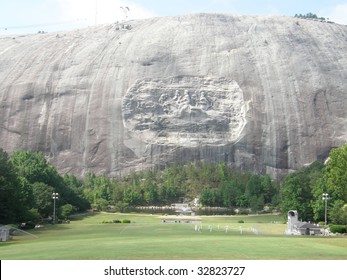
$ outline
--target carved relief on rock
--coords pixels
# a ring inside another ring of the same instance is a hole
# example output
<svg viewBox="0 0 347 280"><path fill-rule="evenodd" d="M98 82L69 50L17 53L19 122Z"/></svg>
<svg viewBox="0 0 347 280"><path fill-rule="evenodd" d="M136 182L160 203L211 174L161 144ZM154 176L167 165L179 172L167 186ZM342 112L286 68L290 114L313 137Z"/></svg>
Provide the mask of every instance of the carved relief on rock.
<svg viewBox="0 0 347 280"><path fill-rule="evenodd" d="M233 80L222 78L194 77L190 76L181 76L164 79L148 79L138 80L128 91L123 99L122 109L124 126L136 137L147 143L170 144L185 146L195 146L203 144L225 144L237 141L246 123L246 116L247 107L243 97L243 92L237 83Z"/></svg>

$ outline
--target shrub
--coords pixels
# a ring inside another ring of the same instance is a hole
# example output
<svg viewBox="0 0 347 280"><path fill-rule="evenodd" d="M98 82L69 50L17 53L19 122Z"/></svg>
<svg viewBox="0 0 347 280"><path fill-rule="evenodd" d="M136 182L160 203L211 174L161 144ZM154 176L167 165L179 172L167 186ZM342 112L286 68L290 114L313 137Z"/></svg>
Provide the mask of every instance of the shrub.
<svg viewBox="0 0 347 280"><path fill-rule="evenodd" d="M331 225L330 227L330 231L333 233L338 233L342 234L347 233L347 230L345 225Z"/></svg>
<svg viewBox="0 0 347 280"><path fill-rule="evenodd" d="M69 204L65 204L60 207L60 211L61 217L65 218L63 219L68 219L69 216L75 212L75 209L73 205Z"/></svg>
<svg viewBox="0 0 347 280"><path fill-rule="evenodd" d="M127 208L128 210L129 205L126 203L122 202L118 202L114 207L115 210L121 212L126 212Z"/></svg>
<svg viewBox="0 0 347 280"><path fill-rule="evenodd" d="M106 220L102 221L102 223L106 224L117 223L122 223L122 221L117 219L116 220L108 221L104 221ZM124 221L123 219L123 222L124 223L127 223L125 222ZM130 222L131 221L128 222L129 224Z"/></svg>
<svg viewBox="0 0 347 280"><path fill-rule="evenodd" d="M244 221L243 220L239 220L238 223L244 223Z"/></svg>
<svg viewBox="0 0 347 280"><path fill-rule="evenodd" d="M122 223L130 223L132 222L128 219L123 219Z"/></svg>
<svg viewBox="0 0 347 280"><path fill-rule="evenodd" d="M25 223L23 223L18 226L19 229L26 230L35 228L35 223L31 221Z"/></svg>
<svg viewBox="0 0 347 280"><path fill-rule="evenodd" d="M241 215L248 215L250 213L249 209L240 209L238 214Z"/></svg>

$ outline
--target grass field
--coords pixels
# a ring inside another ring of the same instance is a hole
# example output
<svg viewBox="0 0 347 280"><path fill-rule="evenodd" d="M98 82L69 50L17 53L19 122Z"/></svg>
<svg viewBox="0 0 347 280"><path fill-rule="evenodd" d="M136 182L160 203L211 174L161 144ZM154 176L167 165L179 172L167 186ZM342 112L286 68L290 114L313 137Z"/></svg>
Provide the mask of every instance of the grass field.
<svg viewBox="0 0 347 280"><path fill-rule="evenodd" d="M70 224L48 225L42 228L34 229L29 232L36 237L27 234L20 236L15 236L10 242L0 242L0 260L7 260L13 259L18 260L26 259L43 260L53 259L60 260L105 260L109 259L120 260L150 260L155 259L162 260L215 259L270 260L286 260L319 259L328 260L332 259L347 260L347 237L283 236L286 226L280 216L246 216L200 217L202 224L202 231L195 231L195 225L186 223L172 224L160 222L163 217L152 215L126 214L104 214L100 213L73 219ZM127 219L132 220L130 224L101 223L105 221L110 221ZM241 219L245 223L237 223Z"/></svg>

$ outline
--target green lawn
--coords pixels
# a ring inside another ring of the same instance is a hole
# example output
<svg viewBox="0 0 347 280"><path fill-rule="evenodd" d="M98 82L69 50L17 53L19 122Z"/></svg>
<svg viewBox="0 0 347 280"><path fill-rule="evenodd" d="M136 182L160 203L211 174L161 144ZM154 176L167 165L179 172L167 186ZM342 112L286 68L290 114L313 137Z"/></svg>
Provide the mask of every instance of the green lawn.
<svg viewBox="0 0 347 280"><path fill-rule="evenodd" d="M15 236L12 241L0 243L0 259L4 260L15 259L34 259L38 260L53 259L79 259L83 260L128 259L136 260L141 259L149 260L154 259L220 259L224 260L231 259L267 260L272 259L321 259L325 260L334 259L347 260L347 237L325 237L287 236L283 235L286 225L282 223L282 218L275 216L213 217L199 217L202 222L202 231L195 231L195 224L165 224L160 222L162 217L153 215L119 214L95 214L72 220L70 224L50 225L29 231L37 237L29 236ZM133 222L129 224L105 224L101 221L111 221L115 219L129 219ZM241 219L245 223L237 223ZM258 234L252 232L253 227ZM242 227L242 235L239 228Z"/></svg>

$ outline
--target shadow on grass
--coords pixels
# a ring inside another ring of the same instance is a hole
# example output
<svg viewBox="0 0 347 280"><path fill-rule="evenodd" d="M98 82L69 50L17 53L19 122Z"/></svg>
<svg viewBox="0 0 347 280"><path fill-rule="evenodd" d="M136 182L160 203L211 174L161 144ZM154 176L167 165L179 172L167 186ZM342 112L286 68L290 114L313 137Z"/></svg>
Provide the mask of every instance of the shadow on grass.
<svg viewBox="0 0 347 280"><path fill-rule="evenodd" d="M37 234L41 234L45 232L54 230L55 231L62 231L67 230L72 228L67 225L68 224L58 224L54 225L48 224L43 227L32 229L28 231L29 233L37 235Z"/></svg>
<svg viewBox="0 0 347 280"><path fill-rule="evenodd" d="M0 248L7 246L9 246L15 243L16 242L18 241L16 240L13 239L9 240L5 242L1 242L0 244Z"/></svg>
<svg viewBox="0 0 347 280"><path fill-rule="evenodd" d="M94 215L98 213L99 212L84 212L86 213L81 213L72 215L69 217L70 221L81 221L88 217L94 216Z"/></svg>

